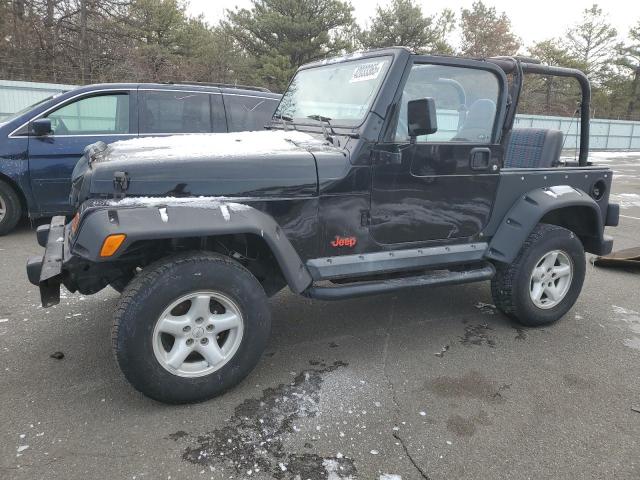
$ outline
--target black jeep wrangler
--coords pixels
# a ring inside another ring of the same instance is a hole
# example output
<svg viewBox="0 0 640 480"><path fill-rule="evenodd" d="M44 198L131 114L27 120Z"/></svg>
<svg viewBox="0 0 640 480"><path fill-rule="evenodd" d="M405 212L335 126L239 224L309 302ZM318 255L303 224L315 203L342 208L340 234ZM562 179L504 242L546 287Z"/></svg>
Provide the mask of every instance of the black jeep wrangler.
<svg viewBox="0 0 640 480"><path fill-rule="evenodd" d="M145 395L169 403L195 402L216 396L242 380L258 362L270 332L269 297L287 285L292 291L315 299L334 300L416 287L449 285L489 280L497 308L525 325L542 325L558 320L572 307L580 292L585 274L585 251L600 255L611 252L612 239L604 235L605 225L616 226L619 206L608 203L612 174L608 168L587 165L590 87L580 71L529 63L513 58L472 59L415 55L403 48L391 48L317 62L299 68L266 131L138 139L90 146L74 171L71 199L78 212L69 224L60 216L36 232L46 254L28 261L29 281L39 286L44 307L58 303L61 283L70 291L93 294L110 285L123 293L115 312L112 340L115 356L127 379ZM565 162L560 157L564 137L558 130L512 129L523 76L528 73L574 77L582 91L579 161Z"/></svg>

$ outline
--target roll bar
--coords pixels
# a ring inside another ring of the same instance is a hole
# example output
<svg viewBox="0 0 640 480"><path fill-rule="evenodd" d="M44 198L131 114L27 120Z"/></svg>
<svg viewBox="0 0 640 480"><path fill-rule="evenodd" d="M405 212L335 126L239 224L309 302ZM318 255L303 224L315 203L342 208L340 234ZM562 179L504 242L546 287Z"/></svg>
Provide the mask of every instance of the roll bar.
<svg viewBox="0 0 640 480"><path fill-rule="evenodd" d="M573 78L577 80L581 89L580 118L581 123L579 153L579 166L586 166L588 162L590 126L590 112L591 92L590 83L587 77L582 71L575 69L544 65L539 63L534 63L530 60L525 61L512 57L493 57L486 60L497 65L504 70L506 74L514 73L514 78L512 95L512 104L517 106L518 101L522 85L522 74L528 73L569 78ZM515 114L515 108L512 108L508 120L511 127Z"/></svg>

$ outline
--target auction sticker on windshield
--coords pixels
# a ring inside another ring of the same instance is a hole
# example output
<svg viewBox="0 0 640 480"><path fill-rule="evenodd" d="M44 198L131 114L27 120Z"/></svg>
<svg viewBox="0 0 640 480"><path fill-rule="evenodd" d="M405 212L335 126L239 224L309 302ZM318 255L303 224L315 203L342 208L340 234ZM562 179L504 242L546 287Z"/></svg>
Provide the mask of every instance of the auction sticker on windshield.
<svg viewBox="0 0 640 480"><path fill-rule="evenodd" d="M377 78L382 70L382 69L385 64L385 62L373 62L359 65L355 68L349 83L372 80Z"/></svg>

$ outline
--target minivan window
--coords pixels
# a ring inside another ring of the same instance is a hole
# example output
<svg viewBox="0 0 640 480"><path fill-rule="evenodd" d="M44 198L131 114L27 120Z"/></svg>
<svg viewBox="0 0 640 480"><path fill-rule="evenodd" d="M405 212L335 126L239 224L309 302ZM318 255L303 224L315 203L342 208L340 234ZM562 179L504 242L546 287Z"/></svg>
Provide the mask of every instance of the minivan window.
<svg viewBox="0 0 640 480"><path fill-rule="evenodd" d="M70 103L50 113L45 118L51 119L53 135L81 135L104 134L125 134L130 133L129 116L129 96L126 92L85 97Z"/></svg>
<svg viewBox="0 0 640 480"><path fill-rule="evenodd" d="M139 97L139 133L207 133L212 132L212 120L210 100L210 94L181 91L143 91Z"/></svg>
<svg viewBox="0 0 640 480"><path fill-rule="evenodd" d="M262 130L266 124L270 121L278 104L278 100L264 97L259 97L229 94L225 94L224 99L228 120L229 131L233 132L238 131L251 131Z"/></svg>

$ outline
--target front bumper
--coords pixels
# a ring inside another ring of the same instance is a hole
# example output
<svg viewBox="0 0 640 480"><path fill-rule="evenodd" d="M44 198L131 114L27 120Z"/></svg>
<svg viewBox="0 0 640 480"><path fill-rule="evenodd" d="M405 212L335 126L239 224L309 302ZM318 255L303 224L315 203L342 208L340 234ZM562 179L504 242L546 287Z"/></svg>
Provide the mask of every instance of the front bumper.
<svg viewBox="0 0 640 480"><path fill-rule="evenodd" d="M37 233L38 243L46 249L43 256L29 257L27 264L27 274L30 282L39 287L42 305L45 308L58 304L60 300L60 287L63 277L62 271L65 257L68 253L68 240L64 216L52 217L51 224L39 227Z"/></svg>

